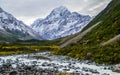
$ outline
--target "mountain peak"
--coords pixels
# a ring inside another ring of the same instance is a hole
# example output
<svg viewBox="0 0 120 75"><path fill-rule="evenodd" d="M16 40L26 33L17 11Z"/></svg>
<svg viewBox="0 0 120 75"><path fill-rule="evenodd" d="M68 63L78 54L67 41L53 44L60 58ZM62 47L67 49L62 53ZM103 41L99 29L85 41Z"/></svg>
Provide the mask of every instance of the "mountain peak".
<svg viewBox="0 0 120 75"><path fill-rule="evenodd" d="M54 9L53 10L45 19L41 20L37 20L31 25L32 29L33 29L37 32L45 39L49 40L56 39L62 37L64 37L68 35L74 34L80 31L81 31L81 29L87 25L91 20L91 18L87 17L85 17L76 12L70 12L66 7L62 6L58 7Z"/></svg>
<svg viewBox="0 0 120 75"><path fill-rule="evenodd" d="M53 9L52 13L57 14L61 14L66 12L69 13L71 12L64 6L59 6L61 7L58 7L54 9Z"/></svg>

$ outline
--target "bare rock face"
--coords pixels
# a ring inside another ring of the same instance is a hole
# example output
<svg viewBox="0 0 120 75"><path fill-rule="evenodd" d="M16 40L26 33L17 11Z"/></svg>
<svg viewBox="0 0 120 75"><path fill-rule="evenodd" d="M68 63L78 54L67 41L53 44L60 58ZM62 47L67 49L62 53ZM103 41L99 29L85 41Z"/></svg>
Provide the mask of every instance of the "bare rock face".
<svg viewBox="0 0 120 75"><path fill-rule="evenodd" d="M116 72L120 73L120 64L116 64L118 65L114 66L113 70L111 71Z"/></svg>

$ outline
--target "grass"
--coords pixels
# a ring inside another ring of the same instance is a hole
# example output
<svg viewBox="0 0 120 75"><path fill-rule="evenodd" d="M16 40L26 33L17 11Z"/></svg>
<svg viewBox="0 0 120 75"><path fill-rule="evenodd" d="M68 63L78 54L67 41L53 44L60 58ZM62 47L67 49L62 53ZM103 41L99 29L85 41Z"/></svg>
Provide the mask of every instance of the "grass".
<svg viewBox="0 0 120 75"><path fill-rule="evenodd" d="M16 51L12 51L6 52L7 51L2 51L1 53L0 51L0 56L13 55L17 54L21 54L23 52L19 51L14 52Z"/></svg>
<svg viewBox="0 0 120 75"><path fill-rule="evenodd" d="M96 45L92 46L91 45L79 46L80 45L76 46L70 46L66 47L56 50L53 51L52 54L61 55L65 55L78 59L87 60L91 60L101 64L119 64L120 62L120 38L119 40L115 42L105 46ZM90 56L86 56L89 54L90 54Z"/></svg>
<svg viewBox="0 0 120 75"><path fill-rule="evenodd" d="M52 40L29 40L23 41L19 40L14 42L11 42L10 45L23 46L47 46L60 45L60 42L62 38L58 39Z"/></svg>
<svg viewBox="0 0 120 75"><path fill-rule="evenodd" d="M57 44L59 40L48 41L42 40L44 41L32 40L26 40L28 41L23 41L9 42L0 42L0 55L6 55L19 54L23 54L32 53L46 51L51 51L56 49L59 48L57 45ZM54 45L55 43L56 45Z"/></svg>
<svg viewBox="0 0 120 75"><path fill-rule="evenodd" d="M45 51L51 51L56 49L60 47L56 46L15 46L11 45L13 46L5 45L1 45L0 48L0 55L7 55L18 54L22 54L35 53Z"/></svg>

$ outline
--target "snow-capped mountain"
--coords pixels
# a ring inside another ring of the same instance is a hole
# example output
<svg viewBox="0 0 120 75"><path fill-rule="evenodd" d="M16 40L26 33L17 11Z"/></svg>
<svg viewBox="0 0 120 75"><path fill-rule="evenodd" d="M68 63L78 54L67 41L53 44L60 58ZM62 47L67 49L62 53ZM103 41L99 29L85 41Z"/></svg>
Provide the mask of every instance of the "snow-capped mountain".
<svg viewBox="0 0 120 75"><path fill-rule="evenodd" d="M45 39L51 40L54 39L67 36L68 35L74 34L82 30L92 19L90 16L86 15L80 15L79 13L75 12L70 12L66 7L62 6L59 7L54 9L53 9L51 13L44 19L38 19L31 25L31 29L32 28L37 32Z"/></svg>
<svg viewBox="0 0 120 75"><path fill-rule="evenodd" d="M31 28L26 25L21 21L17 20L15 17L10 14L6 12L1 8L0 9L0 33L4 34L5 35L15 35L13 36L21 40L36 39L41 39L41 37L35 32L37 31L35 31Z"/></svg>

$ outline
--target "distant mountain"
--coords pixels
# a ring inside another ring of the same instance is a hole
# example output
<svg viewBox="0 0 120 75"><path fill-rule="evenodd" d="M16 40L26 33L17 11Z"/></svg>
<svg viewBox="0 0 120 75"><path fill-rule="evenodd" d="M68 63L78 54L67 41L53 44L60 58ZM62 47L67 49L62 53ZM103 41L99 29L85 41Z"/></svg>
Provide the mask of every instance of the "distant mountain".
<svg viewBox="0 0 120 75"><path fill-rule="evenodd" d="M70 12L66 7L62 6L59 7L52 10L52 11L46 18L42 19L38 19L31 25L31 29L32 28L37 32L45 39L52 40L52 39L56 39L62 37L63 37L74 34L82 30L92 19L90 16L86 15L80 15L79 13L75 12Z"/></svg>
<svg viewBox="0 0 120 75"><path fill-rule="evenodd" d="M41 37L32 29L26 25L21 21L18 20L13 16L7 12L5 12L1 7L0 10L0 35L1 33L0 40L4 41L2 40L8 40L6 41L10 40L10 41L18 39L21 40L36 39L41 39Z"/></svg>

